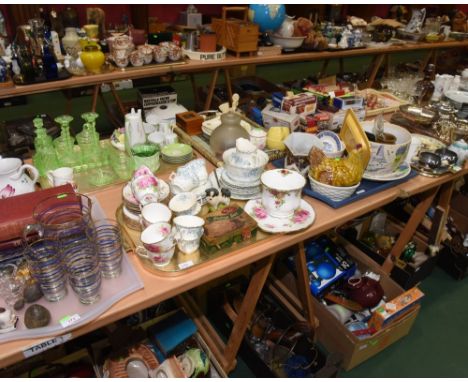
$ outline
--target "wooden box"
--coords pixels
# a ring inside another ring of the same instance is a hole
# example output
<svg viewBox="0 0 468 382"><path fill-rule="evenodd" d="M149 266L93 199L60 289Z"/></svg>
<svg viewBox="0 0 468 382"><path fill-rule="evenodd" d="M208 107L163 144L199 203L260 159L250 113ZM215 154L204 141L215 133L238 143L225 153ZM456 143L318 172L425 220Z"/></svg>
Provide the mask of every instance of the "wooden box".
<svg viewBox="0 0 468 382"><path fill-rule="evenodd" d="M259 26L247 20L248 12L248 7L223 7L222 18L212 18L212 28L216 35L218 44L226 47L226 49L235 52L237 57L242 53L248 53L252 54L257 51L259 32ZM243 20L230 18L226 18L227 11L235 11L244 12Z"/></svg>
<svg viewBox="0 0 468 382"><path fill-rule="evenodd" d="M192 135L197 135L202 132L201 127L204 121L203 117L192 111L185 112L176 114L176 122L177 126L184 130L187 134Z"/></svg>

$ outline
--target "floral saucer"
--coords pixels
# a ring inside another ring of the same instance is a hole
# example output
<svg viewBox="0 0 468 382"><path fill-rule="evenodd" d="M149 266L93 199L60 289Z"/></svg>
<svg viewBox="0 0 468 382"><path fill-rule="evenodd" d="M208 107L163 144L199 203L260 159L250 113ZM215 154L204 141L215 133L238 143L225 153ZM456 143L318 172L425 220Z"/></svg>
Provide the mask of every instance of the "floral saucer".
<svg viewBox="0 0 468 382"><path fill-rule="evenodd" d="M270 233L287 233L302 230L312 225L315 220L316 215L313 207L304 200L301 200L299 208L295 210L294 215L287 219L273 217L268 214L263 205L261 199L255 199L247 202L244 209L257 223L259 228Z"/></svg>
<svg viewBox="0 0 468 382"><path fill-rule="evenodd" d="M363 179L374 181L392 181L404 178L411 173L411 166L407 162L403 162L396 170L390 173L371 172L369 171L364 172Z"/></svg>
<svg viewBox="0 0 468 382"><path fill-rule="evenodd" d="M127 183L123 189L122 194L125 201L132 205L139 205L139 202L138 202L133 194L130 183L131 182ZM162 201L168 197L170 192L170 188L168 184L164 181L162 179L158 179L158 181L160 185L160 194L158 200L158 202Z"/></svg>

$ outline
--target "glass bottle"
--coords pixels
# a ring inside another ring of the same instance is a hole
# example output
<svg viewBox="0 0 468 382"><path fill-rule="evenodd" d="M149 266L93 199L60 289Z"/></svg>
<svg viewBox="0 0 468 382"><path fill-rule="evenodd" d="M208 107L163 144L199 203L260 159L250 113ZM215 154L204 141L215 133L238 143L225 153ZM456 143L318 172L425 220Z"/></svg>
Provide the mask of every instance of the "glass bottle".
<svg viewBox="0 0 468 382"><path fill-rule="evenodd" d="M53 50L49 44L50 39L46 38L45 37L42 49L42 56L43 70L44 74L47 79L54 79L58 78L58 69L56 61L53 52ZM48 32L49 36L50 38L50 32Z"/></svg>
<svg viewBox="0 0 468 382"><path fill-rule="evenodd" d="M33 164L38 170L41 176L46 176L47 171L55 169L59 167L59 166L55 150L53 144L52 138L48 135L46 130L43 126L43 121L41 117L37 117L33 120L33 124L35 128L35 137L34 141L35 153L33 156Z"/></svg>
<svg viewBox="0 0 468 382"><path fill-rule="evenodd" d="M53 120L57 123L61 125L61 135L54 140L54 144L58 159L61 165L67 167L72 167L79 164L74 153L74 145L75 141L70 132L70 124L73 120L73 117L69 115L60 115Z"/></svg>
<svg viewBox="0 0 468 382"><path fill-rule="evenodd" d="M435 65L429 64L425 71L424 78L416 83L416 92L417 104L420 106L426 106L429 102L431 98L434 91L434 87L433 82L435 75Z"/></svg>
<svg viewBox="0 0 468 382"><path fill-rule="evenodd" d="M249 140L249 133L240 125L241 119L238 114L231 111L221 115L221 125L215 129L210 138L210 145L215 154L216 157L221 160L224 151L228 149L236 146L236 140L241 137Z"/></svg>
<svg viewBox="0 0 468 382"><path fill-rule="evenodd" d="M437 135L439 139L445 142L451 142L453 132L457 126L455 120L455 109L447 102L440 102L438 109L437 107L439 118L433 125L433 129L435 130Z"/></svg>
<svg viewBox="0 0 468 382"><path fill-rule="evenodd" d="M99 115L94 112L88 112L81 115L82 119L86 121L83 125L83 129L80 133L76 135L77 142L80 147L82 164L90 165L90 167L95 167L99 164L100 160L100 154L101 150L99 142L99 135L95 128L95 122Z"/></svg>
<svg viewBox="0 0 468 382"><path fill-rule="evenodd" d="M21 71L21 75L24 83L32 83L35 79L35 72L32 60L32 56L26 46L19 46L18 51L18 63Z"/></svg>

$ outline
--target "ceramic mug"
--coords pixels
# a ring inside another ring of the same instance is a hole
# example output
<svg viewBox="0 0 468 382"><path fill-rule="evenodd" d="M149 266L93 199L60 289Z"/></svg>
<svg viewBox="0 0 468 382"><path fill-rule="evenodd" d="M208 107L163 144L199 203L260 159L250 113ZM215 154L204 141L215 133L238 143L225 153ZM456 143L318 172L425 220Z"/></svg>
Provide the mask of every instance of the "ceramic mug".
<svg viewBox="0 0 468 382"><path fill-rule="evenodd" d="M299 172L286 169L277 169L264 172L261 177L262 189L262 203L268 214L274 217L287 219L293 216L295 210L300 206L302 189L305 185L306 182L304 177Z"/></svg>
<svg viewBox="0 0 468 382"><path fill-rule="evenodd" d="M164 222L168 223L171 220L172 214L171 210L165 205L161 203L150 203L141 207L141 212L140 221L142 228L146 228L152 224L160 222Z"/></svg>
<svg viewBox="0 0 468 382"><path fill-rule="evenodd" d="M147 227L141 234L140 239L143 245L137 247L136 252L138 256L145 258L151 261L154 266L166 266L171 260L175 251L175 245L173 233L171 229L171 225L167 223L155 223Z"/></svg>
<svg viewBox="0 0 468 382"><path fill-rule="evenodd" d="M184 192L190 191L195 188L196 188L198 184L198 180L191 174L181 174L174 172L172 172L169 177L171 190L174 195Z"/></svg>
<svg viewBox="0 0 468 382"><path fill-rule="evenodd" d="M55 187L69 183L75 186L73 180L73 168L67 167L63 167L53 170L47 171L47 177L51 185Z"/></svg>
<svg viewBox="0 0 468 382"><path fill-rule="evenodd" d="M197 196L191 192L183 192L176 195L170 200L169 205L170 210L179 216L184 215L195 215L200 206L200 202L197 200Z"/></svg>

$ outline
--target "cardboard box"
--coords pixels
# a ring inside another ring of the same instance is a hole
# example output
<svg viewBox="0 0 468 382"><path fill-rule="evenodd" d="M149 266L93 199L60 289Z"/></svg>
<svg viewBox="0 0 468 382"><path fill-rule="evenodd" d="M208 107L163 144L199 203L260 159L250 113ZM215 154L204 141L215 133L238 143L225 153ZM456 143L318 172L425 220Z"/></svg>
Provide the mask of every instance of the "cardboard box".
<svg viewBox="0 0 468 382"><path fill-rule="evenodd" d="M319 342L330 352L343 354L343 361L342 365L345 370L350 370L378 353L408 334L420 310L420 303L416 304L404 315L370 337L360 339L353 334L318 300L313 297L314 312L319 321L319 326L317 332ZM390 300L404 293L403 289L387 275L383 273L378 264L371 259L358 249L343 239L338 240L353 258L362 270L370 270L381 276L380 283L384 290L386 296ZM284 267L277 271L277 276L293 293L297 293L295 276Z"/></svg>
<svg viewBox="0 0 468 382"><path fill-rule="evenodd" d="M288 113L293 114L297 114L301 115L313 113L315 112L317 105L317 98L313 95L309 93L300 93L295 95L287 97L283 97L281 104L281 110Z"/></svg>
<svg viewBox="0 0 468 382"><path fill-rule="evenodd" d="M268 129L274 126L284 126L289 127L292 132L297 129L300 123L300 115L295 114L291 114L283 112L278 108L276 108L272 105L267 105L262 111L263 123L264 127Z"/></svg>
<svg viewBox="0 0 468 382"><path fill-rule="evenodd" d="M177 103L177 93L172 87L168 86L162 86L162 87L146 89L138 89L138 104L141 109L145 110L153 108L161 104Z"/></svg>

